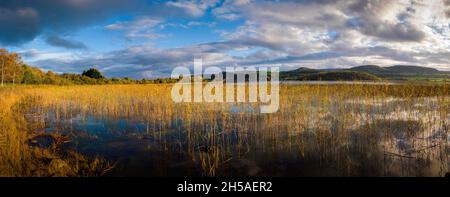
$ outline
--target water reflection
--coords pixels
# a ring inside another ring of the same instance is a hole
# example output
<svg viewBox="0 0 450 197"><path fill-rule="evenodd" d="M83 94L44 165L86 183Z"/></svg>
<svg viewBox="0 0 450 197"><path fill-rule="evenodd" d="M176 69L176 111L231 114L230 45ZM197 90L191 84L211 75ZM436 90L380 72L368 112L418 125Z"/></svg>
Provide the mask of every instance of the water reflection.
<svg viewBox="0 0 450 197"><path fill-rule="evenodd" d="M79 114L65 119L56 117L55 113L49 111L44 117L45 126L42 131L50 133L60 133L68 136L73 140L66 146L87 155L99 155L118 164L109 176L198 176L205 175L204 169L214 169L217 176L442 176L449 169L447 143L449 139L446 120L439 121L441 117L436 111L416 111L412 108L405 109L400 106L411 106L398 99L373 100L371 101L354 99L340 105L331 103L325 106L315 101L308 103L308 111L304 120L284 119L269 125L263 115L253 112L251 106L231 106L225 118L221 113L216 113L214 131L208 129L210 125L201 124L207 132L197 136L182 126L185 119L179 118L164 127L158 122L147 122L128 119L101 117L93 115ZM248 122L249 126L242 125L227 129L225 121L236 123ZM428 106L433 106L433 101L429 99L417 100L417 108L424 102ZM340 117L343 108L352 112L348 120ZM300 126L298 131L289 125L294 123ZM217 154L220 158L221 164L215 164ZM206 134L215 137L207 139Z"/></svg>

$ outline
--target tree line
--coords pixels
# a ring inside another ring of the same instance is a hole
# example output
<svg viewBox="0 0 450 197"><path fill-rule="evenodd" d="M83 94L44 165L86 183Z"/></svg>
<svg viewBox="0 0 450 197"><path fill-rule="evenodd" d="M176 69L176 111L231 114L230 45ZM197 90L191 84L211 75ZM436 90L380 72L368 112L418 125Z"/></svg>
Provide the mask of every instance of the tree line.
<svg viewBox="0 0 450 197"><path fill-rule="evenodd" d="M1 86L8 84L38 84L61 85L72 85L95 84L140 84L163 83L174 83L178 80L168 78L158 79L146 79L138 80L126 77L124 78L106 78L99 70L92 68L84 71L80 74L66 73L60 74L50 71L45 72L38 68L25 64L22 60L19 54L0 48L0 62Z"/></svg>

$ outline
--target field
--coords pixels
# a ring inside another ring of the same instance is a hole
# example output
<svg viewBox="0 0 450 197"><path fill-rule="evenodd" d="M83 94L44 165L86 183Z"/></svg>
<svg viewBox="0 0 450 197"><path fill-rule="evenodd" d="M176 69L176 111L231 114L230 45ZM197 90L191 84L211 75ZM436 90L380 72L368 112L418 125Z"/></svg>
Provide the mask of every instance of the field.
<svg viewBox="0 0 450 197"><path fill-rule="evenodd" d="M0 176L222 176L444 176L449 170L450 84L285 84L280 86L280 108L277 113L261 114L256 112L259 103L174 103L170 96L171 84L151 84L145 85L25 86L8 86L0 88Z"/></svg>

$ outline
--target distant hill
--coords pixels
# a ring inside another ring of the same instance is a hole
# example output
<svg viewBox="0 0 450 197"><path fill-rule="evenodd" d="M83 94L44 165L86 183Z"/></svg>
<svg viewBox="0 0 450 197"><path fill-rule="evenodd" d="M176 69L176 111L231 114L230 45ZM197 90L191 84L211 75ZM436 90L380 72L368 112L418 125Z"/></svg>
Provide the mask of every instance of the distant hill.
<svg viewBox="0 0 450 197"><path fill-rule="evenodd" d="M375 65L362 65L364 66L359 66L348 69L336 69L332 70L324 69L312 69L303 67L295 70L280 72L280 80L330 80L332 81L337 80L370 80L375 81L383 79L392 80L429 80L450 81L450 72L440 71L436 69L432 68L407 65L398 65L387 67L382 67Z"/></svg>
<svg viewBox="0 0 450 197"><path fill-rule="evenodd" d="M374 65L367 65L363 66L360 66L354 67L348 70L366 72L374 74L389 75L408 75L427 74L436 74L440 73L440 71L436 69L432 68L416 66L402 65L397 65L389 67L382 67Z"/></svg>
<svg viewBox="0 0 450 197"><path fill-rule="evenodd" d="M281 80L290 80L313 81L321 80L325 81L352 81L356 80L361 81L378 81L382 79L372 74L363 72L351 71L320 71L310 69L312 70L302 71L286 72L282 72L280 75Z"/></svg>
<svg viewBox="0 0 450 197"><path fill-rule="evenodd" d="M359 66L348 69L354 71L365 72L375 74L379 74L387 72L387 70L386 69L379 66L373 65L362 65L364 66Z"/></svg>
<svg viewBox="0 0 450 197"><path fill-rule="evenodd" d="M395 65L397 66L386 67L385 69L389 71L389 72L396 73L401 74L399 73L406 74L419 74L417 73L426 74L435 74L440 73L440 71L436 69L432 68L416 66L400 65Z"/></svg>
<svg viewBox="0 0 450 197"><path fill-rule="evenodd" d="M303 74L312 73L316 73L320 72L320 70L312 69L304 67L303 67L290 71L289 71L285 73L296 74Z"/></svg>

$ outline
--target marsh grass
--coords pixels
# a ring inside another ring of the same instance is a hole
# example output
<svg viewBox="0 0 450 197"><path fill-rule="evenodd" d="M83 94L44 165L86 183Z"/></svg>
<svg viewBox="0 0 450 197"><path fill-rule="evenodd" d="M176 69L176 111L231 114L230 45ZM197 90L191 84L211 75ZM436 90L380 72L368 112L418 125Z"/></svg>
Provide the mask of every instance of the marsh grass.
<svg viewBox="0 0 450 197"><path fill-rule="evenodd" d="M61 146L66 142L67 138L58 134L45 134L37 133L32 129L39 126L36 122L27 120L25 114L33 110L37 104L36 98L27 96L26 91L32 87L23 87L19 88L13 87L0 88L0 108L0 176L99 176L104 174L111 169L112 165L100 157L87 158L73 150L62 150ZM49 141L49 146L45 147L33 146L31 142L45 135Z"/></svg>
<svg viewBox="0 0 450 197"><path fill-rule="evenodd" d="M36 158L29 156L31 148L23 143L30 132L42 130L50 125L58 125L53 132L65 135L69 132L75 137L79 137L83 134L72 129L70 122L75 118L85 119L95 117L100 120L123 120L146 126L143 132L130 134L110 131L116 135L125 135L130 138L137 138L150 141L158 147L161 152L182 154L184 159L193 164L201 176L225 176L229 175L248 176L266 175L271 176L301 175L310 176L443 176L448 170L448 142L450 93L448 84L434 84L376 85L352 84L280 85L280 110L275 114L260 114L257 109L260 103L173 103L170 97L171 84L153 84L149 85L60 86L19 87L14 89L1 89L1 104L2 108L2 134L7 142L6 148L2 148L1 175L32 174L26 166L26 162L35 162ZM77 169L62 175L76 175L80 172L87 172ZM109 165L103 166L98 169L110 169ZM88 136L95 134L83 133ZM22 166L19 170L15 166Z"/></svg>

